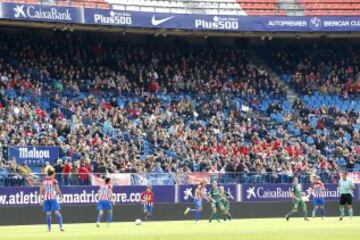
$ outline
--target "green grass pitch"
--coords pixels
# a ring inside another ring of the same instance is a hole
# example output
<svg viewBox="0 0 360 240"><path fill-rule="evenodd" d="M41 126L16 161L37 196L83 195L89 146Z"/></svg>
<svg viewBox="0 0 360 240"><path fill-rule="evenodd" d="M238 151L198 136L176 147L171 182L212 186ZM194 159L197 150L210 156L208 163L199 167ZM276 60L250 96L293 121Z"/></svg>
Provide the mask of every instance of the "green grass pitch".
<svg viewBox="0 0 360 240"><path fill-rule="evenodd" d="M237 239L250 240L254 239L259 240L331 240L360 240L360 217L351 219L346 218L340 223L337 218L316 219L306 223L302 218L294 218L287 222L283 219L255 219L233 220L229 222L213 222L201 221L197 224L191 221L143 222L141 226L136 226L133 222L121 223L114 223L108 228L104 223L100 228L96 228L94 224L69 224L65 225L65 232L60 232L57 225L53 224L53 231L48 233L45 225L10 226L0 227L0 240L62 240L66 239L77 240L136 240L195 240L228 240Z"/></svg>

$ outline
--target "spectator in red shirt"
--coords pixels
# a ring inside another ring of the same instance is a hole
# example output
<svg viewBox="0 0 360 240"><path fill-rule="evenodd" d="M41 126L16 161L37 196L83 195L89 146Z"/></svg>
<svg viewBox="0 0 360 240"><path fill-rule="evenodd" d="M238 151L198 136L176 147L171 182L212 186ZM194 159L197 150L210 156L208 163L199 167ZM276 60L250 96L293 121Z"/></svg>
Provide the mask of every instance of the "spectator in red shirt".
<svg viewBox="0 0 360 240"><path fill-rule="evenodd" d="M156 82L158 81L153 80L150 82L149 89L151 92L158 92L160 89L160 87L158 83Z"/></svg>
<svg viewBox="0 0 360 240"><path fill-rule="evenodd" d="M89 171L88 167L85 166L85 164L81 164L78 170L79 178L80 185L90 185L90 174L89 176L90 171Z"/></svg>
<svg viewBox="0 0 360 240"><path fill-rule="evenodd" d="M71 167L72 169L71 162L70 164L69 160L66 160L64 164L63 170L64 178L64 183L65 185L69 185L69 176L71 172Z"/></svg>

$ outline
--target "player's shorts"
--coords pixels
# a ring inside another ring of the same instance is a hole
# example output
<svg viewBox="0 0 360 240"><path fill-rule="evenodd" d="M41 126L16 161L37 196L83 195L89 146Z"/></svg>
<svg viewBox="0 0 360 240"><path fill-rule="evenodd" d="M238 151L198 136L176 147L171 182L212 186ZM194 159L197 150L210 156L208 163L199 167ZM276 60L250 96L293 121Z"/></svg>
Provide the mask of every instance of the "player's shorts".
<svg viewBox="0 0 360 240"><path fill-rule="evenodd" d="M219 200L211 203L211 208L223 209L224 207L221 201Z"/></svg>
<svg viewBox="0 0 360 240"><path fill-rule="evenodd" d="M200 199L194 199L194 207L197 209L202 208L202 200Z"/></svg>
<svg viewBox="0 0 360 240"><path fill-rule="evenodd" d="M323 198L314 198L313 200L313 204L316 206L321 206L325 205L325 199Z"/></svg>
<svg viewBox="0 0 360 240"><path fill-rule="evenodd" d="M144 212L147 213L151 214L153 210L153 205L152 205L146 204L148 205L144 205Z"/></svg>
<svg viewBox="0 0 360 240"><path fill-rule="evenodd" d="M303 208L301 209L306 208L306 205L304 201L300 199L301 200L294 200L293 203L293 208L297 209L299 208Z"/></svg>
<svg viewBox="0 0 360 240"><path fill-rule="evenodd" d="M97 209L100 210L111 210L112 208L111 202L108 200L101 200L99 201L98 201L97 205Z"/></svg>
<svg viewBox="0 0 360 240"><path fill-rule="evenodd" d="M230 205L229 201L222 201L222 206L223 204L224 209L229 210L230 209Z"/></svg>
<svg viewBox="0 0 360 240"><path fill-rule="evenodd" d="M341 194L340 199L340 205L346 205L344 204L352 205L352 196L349 192L349 194Z"/></svg>
<svg viewBox="0 0 360 240"><path fill-rule="evenodd" d="M56 211L60 210L60 205L57 199L52 199L50 200L44 200L43 205L43 211L45 212Z"/></svg>

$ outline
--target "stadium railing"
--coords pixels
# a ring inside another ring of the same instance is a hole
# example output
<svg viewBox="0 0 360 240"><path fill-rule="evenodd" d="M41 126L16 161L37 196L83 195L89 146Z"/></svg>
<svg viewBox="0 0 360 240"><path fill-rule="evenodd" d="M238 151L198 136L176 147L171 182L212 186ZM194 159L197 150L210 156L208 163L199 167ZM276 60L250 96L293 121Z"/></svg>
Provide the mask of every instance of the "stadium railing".
<svg viewBox="0 0 360 240"><path fill-rule="evenodd" d="M176 185L188 185L197 184L204 179L208 182L216 181L221 184L278 184L286 184L291 183L294 177L298 177L300 183L310 183L310 178L313 173L298 172L296 173L264 173L248 172L222 173L211 173L199 172L197 173L114 173L110 174L104 173L97 173L81 174L77 173L61 174L56 174L56 178L58 181L60 186L83 186L98 185L102 183L104 177L107 176L111 178L113 185ZM5 173L0 170L0 187L12 187L35 186L39 186L44 175L39 173L22 174L16 173ZM315 174L325 183L335 183L338 179L338 172L319 172Z"/></svg>

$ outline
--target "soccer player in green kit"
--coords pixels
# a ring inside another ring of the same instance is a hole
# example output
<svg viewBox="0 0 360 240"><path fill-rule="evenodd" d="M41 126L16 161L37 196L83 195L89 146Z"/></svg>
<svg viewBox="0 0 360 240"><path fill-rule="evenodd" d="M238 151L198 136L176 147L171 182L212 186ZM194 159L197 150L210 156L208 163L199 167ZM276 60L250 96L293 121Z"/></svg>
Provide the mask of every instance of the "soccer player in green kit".
<svg viewBox="0 0 360 240"><path fill-rule="evenodd" d="M339 183L340 199L340 208L339 206L340 214L340 219L338 220L342 221L344 216L345 210L345 205L347 205L349 215L350 219L351 219L353 215L352 202L352 196L351 192L355 187L355 186L351 179L347 179L347 174L346 172L342 172L340 173L341 179L340 178Z"/></svg>
<svg viewBox="0 0 360 240"><path fill-rule="evenodd" d="M216 218L217 221L220 222L219 218L220 216L219 211L222 212L224 211L224 207L221 200L220 188L218 186L216 181L213 181L211 187L208 198L211 202L211 206L212 212L209 219L209 222Z"/></svg>
<svg viewBox="0 0 360 240"><path fill-rule="evenodd" d="M304 216L305 221L309 221L308 216L307 208L306 204L302 198L302 191L301 193L299 182L297 177L294 177L293 181L293 185L291 189L291 196L293 200L293 205L291 210L286 216L286 220L288 221L293 213L299 212L298 211L299 207L300 208L303 210Z"/></svg>
<svg viewBox="0 0 360 240"><path fill-rule="evenodd" d="M232 219L232 217L230 213L230 205L229 198L231 198L228 192L226 192L223 186L220 186L220 196L222 204L224 208L222 215L225 222L227 219L230 220Z"/></svg>

